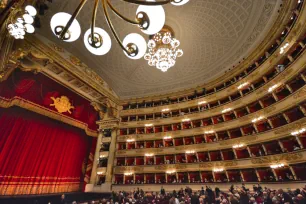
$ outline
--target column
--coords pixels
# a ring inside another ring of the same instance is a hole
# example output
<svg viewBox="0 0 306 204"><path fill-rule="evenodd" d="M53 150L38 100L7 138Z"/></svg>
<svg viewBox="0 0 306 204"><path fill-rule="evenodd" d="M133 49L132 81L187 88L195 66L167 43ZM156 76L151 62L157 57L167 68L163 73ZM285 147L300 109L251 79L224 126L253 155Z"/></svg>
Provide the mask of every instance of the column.
<svg viewBox="0 0 306 204"><path fill-rule="evenodd" d="M230 179L227 171L225 171L226 179L227 177L227 182L230 182Z"/></svg>
<svg viewBox="0 0 306 204"><path fill-rule="evenodd" d="M278 181L278 177L275 171L275 169L271 168L273 169L271 169L276 181Z"/></svg>
<svg viewBox="0 0 306 204"><path fill-rule="evenodd" d="M246 147L248 151L250 157L252 157L252 153L249 146Z"/></svg>
<svg viewBox="0 0 306 204"><path fill-rule="evenodd" d="M241 176L243 182L245 182L245 179L243 174L241 170L238 172L240 172L240 176Z"/></svg>
<svg viewBox="0 0 306 204"><path fill-rule="evenodd" d="M261 179L259 174L256 168L255 171L255 172L257 176L259 182L261 182Z"/></svg>
<svg viewBox="0 0 306 204"><path fill-rule="evenodd" d="M303 144L298 136L295 136L296 140L300 146L302 150L304 148Z"/></svg>
<svg viewBox="0 0 306 204"><path fill-rule="evenodd" d="M107 183L111 184L112 178L112 172L114 164L115 155L116 149L116 139L117 133L116 135L116 130L114 127L112 130L111 137L111 141L109 151L107 167L106 174L105 183Z"/></svg>
<svg viewBox="0 0 306 204"><path fill-rule="evenodd" d="M91 173L90 182L91 184L95 184L97 174L97 170L99 161L100 151L102 140L103 135L103 131L100 129L99 128L99 133L98 135L96 147L95 152L93 163L92 171Z"/></svg>
<svg viewBox="0 0 306 204"><path fill-rule="evenodd" d="M297 180L298 179L296 174L293 168L291 167L293 166L289 166L289 168L294 178L294 180Z"/></svg>

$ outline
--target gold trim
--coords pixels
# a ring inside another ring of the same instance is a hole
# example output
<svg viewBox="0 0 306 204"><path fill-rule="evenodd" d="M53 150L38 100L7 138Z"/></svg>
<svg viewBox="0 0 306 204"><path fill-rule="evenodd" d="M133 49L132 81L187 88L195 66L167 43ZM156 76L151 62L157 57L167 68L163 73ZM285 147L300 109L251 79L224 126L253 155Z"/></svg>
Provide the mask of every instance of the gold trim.
<svg viewBox="0 0 306 204"><path fill-rule="evenodd" d="M81 129L85 130L86 134L89 136L97 137L99 132L89 129L87 124L77 120L71 118L62 114L60 114L52 110L50 110L44 107L22 98L17 96L16 96L11 99L3 98L5 97L0 97L0 107L3 108L9 108L13 106L17 106L48 117L54 119Z"/></svg>
<svg viewBox="0 0 306 204"><path fill-rule="evenodd" d="M251 163L254 164L269 164L283 162L290 162L303 161L303 156L302 152L299 152L295 153L291 153L276 155L266 156L259 158L251 158Z"/></svg>

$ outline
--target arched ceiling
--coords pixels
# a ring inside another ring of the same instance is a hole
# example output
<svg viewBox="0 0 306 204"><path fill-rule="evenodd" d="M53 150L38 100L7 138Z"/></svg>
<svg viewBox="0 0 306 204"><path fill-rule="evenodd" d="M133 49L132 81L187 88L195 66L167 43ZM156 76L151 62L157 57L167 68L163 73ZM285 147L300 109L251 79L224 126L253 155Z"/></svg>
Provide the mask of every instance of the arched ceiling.
<svg viewBox="0 0 306 204"><path fill-rule="evenodd" d="M166 17L166 24L174 29L176 38L181 41L181 47L185 54L178 59L176 65L164 73L153 67L148 66L146 59L132 60L126 57L112 36L112 50L104 56L96 56L89 53L83 43L83 36L90 25L92 11L94 0L89 0L77 18L82 28L81 38L72 43L61 42L53 35L49 25L51 17L56 13L61 11L72 13L78 4L74 1L53 0L48 10L41 20L42 27L38 30L38 34L43 36L58 44L73 54L90 67L105 80L121 99L140 97L168 93L202 85L223 74L230 68L244 58L257 47L269 31L276 19L282 0L192 0L184 6L178 7L170 5L165 5ZM122 40L128 34L134 32L143 33L136 27L128 24L114 15L111 15L112 21ZM112 0L113 5L126 16L133 18L138 7L119 0ZM96 26L104 28L111 35L104 18L102 9L100 4ZM149 36L143 35L147 41Z"/></svg>

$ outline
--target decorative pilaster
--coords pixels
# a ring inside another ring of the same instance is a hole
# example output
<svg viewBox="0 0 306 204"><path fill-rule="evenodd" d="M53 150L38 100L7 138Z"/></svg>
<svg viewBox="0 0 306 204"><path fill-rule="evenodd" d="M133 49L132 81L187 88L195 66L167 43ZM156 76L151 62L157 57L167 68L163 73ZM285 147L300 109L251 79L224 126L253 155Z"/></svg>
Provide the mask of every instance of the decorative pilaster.
<svg viewBox="0 0 306 204"><path fill-rule="evenodd" d="M117 130L119 126L119 120L117 108L115 104L113 102L106 98L104 103L103 104L95 103L93 102L92 104L97 111L99 111L100 119L101 120L96 123L99 125L99 129L101 134L102 134L101 138L102 140L103 136L103 135L102 131L107 129L111 130L111 141L109 147L108 158L105 176L105 182L101 187L101 191L104 192L111 192L112 179L113 175L113 169L115 158L116 146ZM96 154L99 154L100 146L101 144L101 139L100 142L98 137L98 141L96 150ZM93 177L97 176L95 172L92 173ZM100 133L99 135L100 138Z"/></svg>
<svg viewBox="0 0 306 204"><path fill-rule="evenodd" d="M97 171L98 167L100 152L101 145L103 134L102 130L99 130L95 152L93 163L93 164L90 180L90 184L96 184Z"/></svg>

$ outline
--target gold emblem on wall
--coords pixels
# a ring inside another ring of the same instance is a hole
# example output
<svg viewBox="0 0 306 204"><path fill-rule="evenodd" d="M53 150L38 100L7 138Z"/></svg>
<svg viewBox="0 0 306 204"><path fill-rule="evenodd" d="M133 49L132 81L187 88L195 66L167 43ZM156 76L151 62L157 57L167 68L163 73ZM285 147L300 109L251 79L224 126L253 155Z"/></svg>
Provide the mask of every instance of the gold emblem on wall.
<svg viewBox="0 0 306 204"><path fill-rule="evenodd" d="M67 112L71 114L71 110L69 109L74 109L74 105L73 107L70 102L68 97L64 96L59 97L61 98L58 97L58 98L51 97L52 101L53 99L53 104L50 104L50 106L54 106L56 110L60 113L62 113Z"/></svg>

